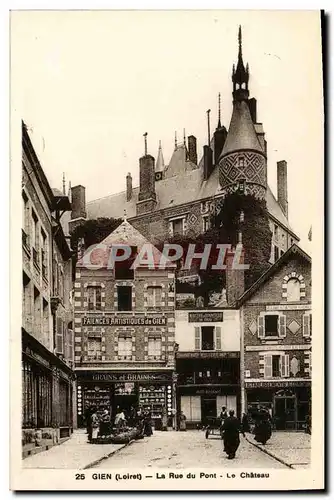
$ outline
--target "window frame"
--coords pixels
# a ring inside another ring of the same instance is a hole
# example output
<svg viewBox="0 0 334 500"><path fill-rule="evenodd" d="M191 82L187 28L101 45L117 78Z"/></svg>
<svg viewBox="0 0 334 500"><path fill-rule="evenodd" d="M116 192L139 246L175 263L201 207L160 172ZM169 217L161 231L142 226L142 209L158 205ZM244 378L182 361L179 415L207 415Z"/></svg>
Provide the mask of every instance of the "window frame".
<svg viewBox="0 0 334 500"><path fill-rule="evenodd" d="M123 333L118 335L117 344L118 349L117 351L118 359L121 360L127 360L132 359L132 348L133 346L132 335L131 335L127 333ZM124 342L124 346L126 346L126 342L130 342L129 343L131 347L127 352L125 349L123 351L119 348L122 344L122 340ZM120 354L120 352L126 352L127 354ZM128 353L129 351L130 353L129 355Z"/></svg>

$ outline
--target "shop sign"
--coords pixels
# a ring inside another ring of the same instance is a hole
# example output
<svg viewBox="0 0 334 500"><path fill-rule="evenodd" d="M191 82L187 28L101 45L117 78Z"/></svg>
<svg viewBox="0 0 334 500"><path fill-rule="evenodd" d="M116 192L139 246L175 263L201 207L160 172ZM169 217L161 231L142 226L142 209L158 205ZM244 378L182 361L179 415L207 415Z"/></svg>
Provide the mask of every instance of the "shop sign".
<svg viewBox="0 0 334 500"><path fill-rule="evenodd" d="M266 308L267 311L273 311L292 310L311 310L312 306L309 304L294 304L296 305L288 304L285 304L281 305L267 305Z"/></svg>
<svg viewBox="0 0 334 500"><path fill-rule="evenodd" d="M212 322L223 322L223 312L211 311L202 311L200 312L189 312L188 315L188 322L191 323Z"/></svg>
<svg viewBox="0 0 334 500"><path fill-rule="evenodd" d="M250 382L246 380L245 379L245 384L246 388L281 388L292 387L311 386L311 382L309 380L301 381L276 381Z"/></svg>
<svg viewBox="0 0 334 500"><path fill-rule="evenodd" d="M176 354L176 358L179 359L212 359L233 358L239 358L241 353L233 351L229 352L223 351L190 351L188 352L177 352Z"/></svg>
<svg viewBox="0 0 334 500"><path fill-rule="evenodd" d="M140 315L136 316L126 316L128 317L114 315L112 316L92 316L90 317L86 316L82 317L82 326L138 326L144 325L145 326L166 325L167 321L167 317L157 316L144 316Z"/></svg>
<svg viewBox="0 0 334 500"><path fill-rule="evenodd" d="M144 382L167 381L172 381L172 373L154 373L150 372L146 373L145 372L141 373L119 373L93 373L90 380L101 382L101 381L118 382Z"/></svg>
<svg viewBox="0 0 334 500"><path fill-rule="evenodd" d="M43 365L49 368L50 368L50 363L39 354L35 352L28 347L27 348L26 346L25 353L30 356Z"/></svg>

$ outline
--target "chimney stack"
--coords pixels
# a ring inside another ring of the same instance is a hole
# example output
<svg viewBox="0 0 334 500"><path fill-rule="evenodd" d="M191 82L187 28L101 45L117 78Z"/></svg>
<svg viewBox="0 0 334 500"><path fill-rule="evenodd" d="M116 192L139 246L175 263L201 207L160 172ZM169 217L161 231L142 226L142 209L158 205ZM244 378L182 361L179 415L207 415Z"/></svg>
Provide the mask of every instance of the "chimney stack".
<svg viewBox="0 0 334 500"><path fill-rule="evenodd" d="M131 173L128 173L126 177L126 198L127 202L131 200L132 196L132 178Z"/></svg>
<svg viewBox="0 0 334 500"><path fill-rule="evenodd" d="M195 136L191 135L189 136L188 137L188 155L189 161L190 161L196 165L197 165L198 160L197 155L197 140Z"/></svg>
<svg viewBox="0 0 334 500"><path fill-rule="evenodd" d="M214 134L214 165L218 165L219 161L219 158L224 146L227 135L227 131L225 127L220 127L222 128L217 128Z"/></svg>
<svg viewBox="0 0 334 500"><path fill-rule="evenodd" d="M86 212L85 189L85 187L81 185L78 185L71 188L72 210L71 215L71 219L77 219L81 218L86 219L87 215Z"/></svg>
<svg viewBox="0 0 334 500"><path fill-rule="evenodd" d="M226 288L227 302L229 306L233 306L240 297L245 291L245 282L244 269L239 269L234 267L233 265L236 252L237 252L236 264L244 264L244 251L242 245L238 244L237 248L233 248L226 253ZM238 259L238 254L240 256Z"/></svg>
<svg viewBox="0 0 334 500"><path fill-rule="evenodd" d="M213 153L211 148L207 145L206 144L203 148L204 165L203 168L203 176L204 180L208 180L213 170Z"/></svg>
<svg viewBox="0 0 334 500"><path fill-rule="evenodd" d="M282 209L286 217L288 217L288 201L287 178L287 162L284 160L277 162L277 196L278 202Z"/></svg>
<svg viewBox="0 0 334 500"><path fill-rule="evenodd" d="M140 182L138 199L137 208L137 215L151 212L155 209L156 203L155 180L155 160L153 156L147 154L140 158L139 162L140 176Z"/></svg>
<svg viewBox="0 0 334 500"><path fill-rule="evenodd" d="M254 98L252 98L248 100L248 105L253 123L257 123L257 100Z"/></svg>

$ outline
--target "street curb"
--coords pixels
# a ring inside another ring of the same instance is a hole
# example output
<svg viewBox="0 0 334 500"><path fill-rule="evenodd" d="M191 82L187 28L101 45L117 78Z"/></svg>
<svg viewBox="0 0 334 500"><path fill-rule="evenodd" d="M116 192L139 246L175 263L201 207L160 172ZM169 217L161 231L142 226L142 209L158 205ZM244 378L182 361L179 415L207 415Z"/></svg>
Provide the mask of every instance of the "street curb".
<svg viewBox="0 0 334 500"><path fill-rule="evenodd" d="M251 444L272 458L273 458L284 465L290 468L290 469L294 469L291 465L283 460L284 459L279 458L271 452L265 449L264 449L259 445L248 439L248 438L245 434L245 439Z"/></svg>
<svg viewBox="0 0 334 500"><path fill-rule="evenodd" d="M135 440L131 440L127 443L123 443L125 444L116 450L114 450L109 453L90 463L82 468L82 470L86 470L87 469L92 468L97 465L104 460L111 457L112 456L125 448L131 444L135 442Z"/></svg>

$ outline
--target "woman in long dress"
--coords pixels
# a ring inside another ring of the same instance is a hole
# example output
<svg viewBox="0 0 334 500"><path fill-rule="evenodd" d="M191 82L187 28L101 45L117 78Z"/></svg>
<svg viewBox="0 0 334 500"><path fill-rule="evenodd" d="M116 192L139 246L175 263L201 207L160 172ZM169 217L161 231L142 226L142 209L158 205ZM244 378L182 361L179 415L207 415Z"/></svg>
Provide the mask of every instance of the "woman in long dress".
<svg viewBox="0 0 334 500"><path fill-rule="evenodd" d="M181 411L179 419L180 423L180 431L186 431L186 417L182 411Z"/></svg>
<svg viewBox="0 0 334 500"><path fill-rule="evenodd" d="M234 415L234 411L230 409L229 416L224 420L223 427L224 435L223 433L224 444L224 450L227 454L229 459L234 459L235 455L240 443L240 438L239 434L240 430L240 423L238 419Z"/></svg>
<svg viewBox="0 0 334 500"><path fill-rule="evenodd" d="M99 419L96 411L94 411L91 418L92 420L92 441L96 440L98 436L100 420Z"/></svg>

